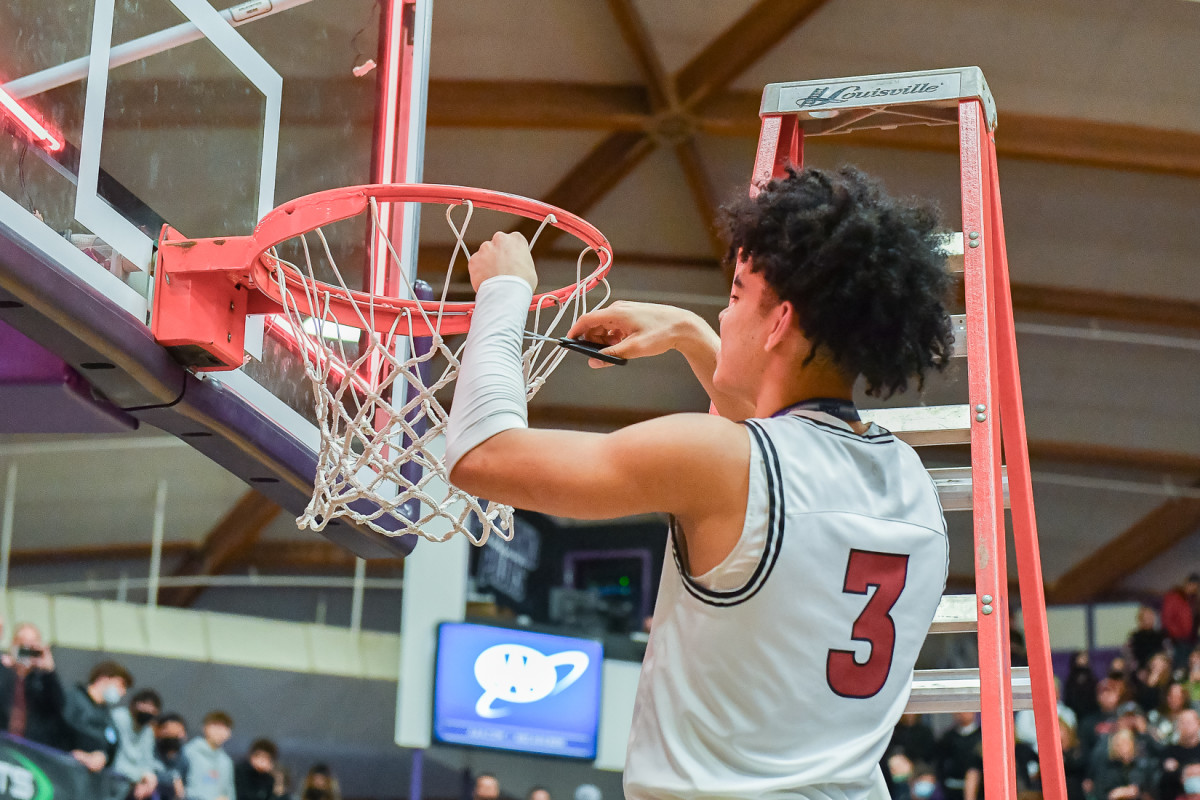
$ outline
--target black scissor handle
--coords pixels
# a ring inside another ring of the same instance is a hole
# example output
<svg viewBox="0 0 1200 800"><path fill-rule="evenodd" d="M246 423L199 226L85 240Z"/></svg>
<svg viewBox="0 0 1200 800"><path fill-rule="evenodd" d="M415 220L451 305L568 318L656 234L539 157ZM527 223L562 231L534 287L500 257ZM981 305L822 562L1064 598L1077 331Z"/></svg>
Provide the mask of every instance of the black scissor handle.
<svg viewBox="0 0 1200 800"><path fill-rule="evenodd" d="M582 339L563 338L557 339L559 346L614 365L627 365L627 359L622 357L601 352L607 345Z"/></svg>

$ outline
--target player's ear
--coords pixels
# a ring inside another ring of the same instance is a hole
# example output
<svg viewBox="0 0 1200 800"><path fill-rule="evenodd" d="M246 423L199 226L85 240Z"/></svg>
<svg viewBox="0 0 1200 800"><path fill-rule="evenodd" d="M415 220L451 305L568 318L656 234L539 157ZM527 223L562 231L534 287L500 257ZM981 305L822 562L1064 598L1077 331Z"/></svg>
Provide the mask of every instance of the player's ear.
<svg viewBox="0 0 1200 800"><path fill-rule="evenodd" d="M780 302L771 309L768 316L769 331L766 341L766 349L771 350L779 346L793 330L798 331L798 326L795 309L791 302L786 300Z"/></svg>

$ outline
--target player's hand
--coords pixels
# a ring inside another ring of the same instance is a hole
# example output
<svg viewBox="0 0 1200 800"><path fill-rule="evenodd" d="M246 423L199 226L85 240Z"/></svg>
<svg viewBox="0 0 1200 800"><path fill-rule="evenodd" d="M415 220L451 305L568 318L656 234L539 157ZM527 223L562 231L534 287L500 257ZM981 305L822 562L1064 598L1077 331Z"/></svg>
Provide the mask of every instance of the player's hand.
<svg viewBox="0 0 1200 800"><path fill-rule="evenodd" d="M497 232L489 242L484 242L479 249L470 259L468 265L472 287L477 291L482 283L489 278L501 275L512 275L525 279L535 291L537 284L537 274L529 249L528 242L522 234Z"/></svg>
<svg viewBox="0 0 1200 800"><path fill-rule="evenodd" d="M624 301L617 301L611 305L586 314L578 318L566 335L571 338L582 338L589 341L609 345L602 352L630 359L658 355L678 347L679 340L694 315L687 311L672 306ZM597 359L589 359L589 365L595 369L611 365Z"/></svg>

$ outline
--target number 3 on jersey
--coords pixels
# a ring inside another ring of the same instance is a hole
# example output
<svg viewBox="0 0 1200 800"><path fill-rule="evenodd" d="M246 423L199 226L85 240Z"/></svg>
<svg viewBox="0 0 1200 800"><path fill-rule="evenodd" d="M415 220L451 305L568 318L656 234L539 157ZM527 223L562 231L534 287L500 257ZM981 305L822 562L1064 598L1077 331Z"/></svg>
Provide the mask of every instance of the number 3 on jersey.
<svg viewBox="0 0 1200 800"><path fill-rule="evenodd" d="M834 692L843 697L863 699L876 695L885 685L892 665L896 636L895 625L890 613L906 584L908 555L859 550L851 550L842 591L849 594L866 595L872 585L876 589L851 628L851 640L870 643L870 653L864 663L857 662L853 650L829 650L827 661L827 682Z"/></svg>

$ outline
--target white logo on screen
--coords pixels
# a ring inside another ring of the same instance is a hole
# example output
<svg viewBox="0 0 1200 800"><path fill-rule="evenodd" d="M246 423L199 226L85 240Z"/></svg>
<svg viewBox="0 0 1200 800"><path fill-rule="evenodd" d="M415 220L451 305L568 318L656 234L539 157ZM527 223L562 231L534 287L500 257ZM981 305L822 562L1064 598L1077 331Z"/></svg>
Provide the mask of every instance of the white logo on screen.
<svg viewBox="0 0 1200 800"><path fill-rule="evenodd" d="M511 703L532 703L561 692L581 677L589 665L589 657L582 651L566 651L548 656L532 648L515 644L499 644L484 650L476 660L474 667L475 678L484 692L476 704L475 711L480 717L494 718L507 715L511 710L503 707L493 708L493 702L499 700ZM560 677L558 669L562 665L570 668L566 674Z"/></svg>

